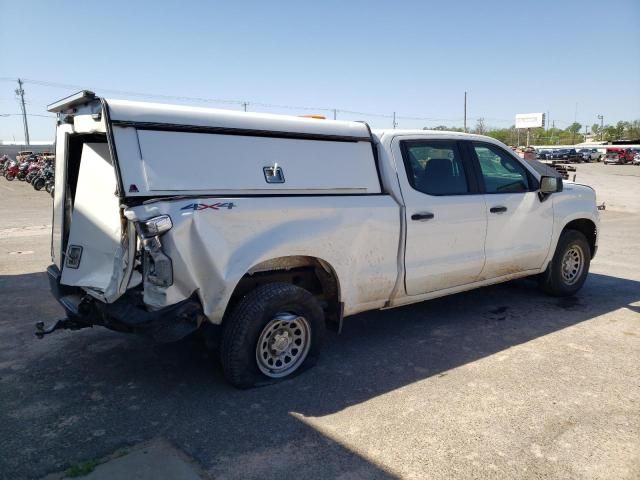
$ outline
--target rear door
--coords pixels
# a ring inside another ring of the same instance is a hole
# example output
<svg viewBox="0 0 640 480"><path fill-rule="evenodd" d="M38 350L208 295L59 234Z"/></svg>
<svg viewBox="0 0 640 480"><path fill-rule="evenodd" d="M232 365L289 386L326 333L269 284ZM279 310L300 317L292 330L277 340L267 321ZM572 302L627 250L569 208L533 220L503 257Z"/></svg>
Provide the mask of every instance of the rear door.
<svg viewBox="0 0 640 480"><path fill-rule="evenodd" d="M487 217L484 196L478 192L476 181L472 174L470 162L463 155L458 140L434 140L422 137L395 138L392 147L399 171L399 179L406 208L405 284L408 295L417 295L475 282L484 265L484 245L486 233Z"/></svg>
<svg viewBox="0 0 640 480"><path fill-rule="evenodd" d="M488 218L485 249L486 261L480 277L489 279L529 270L535 270L541 268L547 256L550 246L553 223L553 201L548 198L543 201L539 198L537 181L521 162L500 146L490 143L473 141L468 143L470 153L475 156L476 164L485 194L486 212Z"/></svg>

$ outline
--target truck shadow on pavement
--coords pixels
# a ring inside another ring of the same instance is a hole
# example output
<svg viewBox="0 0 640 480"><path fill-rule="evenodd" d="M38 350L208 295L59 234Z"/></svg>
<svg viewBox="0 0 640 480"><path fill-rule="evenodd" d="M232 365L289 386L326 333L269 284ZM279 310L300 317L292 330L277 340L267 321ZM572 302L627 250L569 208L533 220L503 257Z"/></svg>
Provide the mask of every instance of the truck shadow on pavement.
<svg viewBox="0 0 640 480"><path fill-rule="evenodd" d="M522 280L387 311L370 312L346 319L342 336L330 332L318 366L295 378L275 385L247 391L236 390L224 381L218 361L197 342L189 339L173 345L153 345L142 339L97 328L73 332L58 332L39 341L32 335L35 321L54 321L62 312L49 295L45 274L0 276L0 325L3 333L0 351L0 417L4 438L0 460L0 478L32 478L63 469L75 463L105 456L118 449L162 436L195 459L214 476L229 478L334 478L346 472L356 478L388 478L394 476L373 460L353 451L313 428L303 418L326 416L428 378L447 375L448 370L624 307L638 312L640 282L592 273L578 297L560 299L542 295L531 281Z"/></svg>

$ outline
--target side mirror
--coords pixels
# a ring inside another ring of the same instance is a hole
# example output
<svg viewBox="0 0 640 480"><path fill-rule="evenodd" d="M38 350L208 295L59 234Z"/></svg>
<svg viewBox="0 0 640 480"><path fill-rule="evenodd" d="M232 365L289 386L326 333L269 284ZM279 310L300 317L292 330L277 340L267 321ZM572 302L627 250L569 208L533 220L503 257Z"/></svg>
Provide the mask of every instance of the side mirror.
<svg viewBox="0 0 640 480"><path fill-rule="evenodd" d="M543 176L540 181L540 193L547 195L552 193L561 192L563 187L562 180L557 177L547 176Z"/></svg>

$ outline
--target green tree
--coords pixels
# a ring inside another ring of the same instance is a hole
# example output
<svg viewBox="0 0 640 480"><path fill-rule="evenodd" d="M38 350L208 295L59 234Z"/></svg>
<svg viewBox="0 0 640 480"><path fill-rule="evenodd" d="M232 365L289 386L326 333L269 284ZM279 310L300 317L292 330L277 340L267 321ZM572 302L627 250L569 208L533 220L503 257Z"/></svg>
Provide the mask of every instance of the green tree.
<svg viewBox="0 0 640 480"><path fill-rule="evenodd" d="M428 126L423 127L423 130L430 130L443 131L464 132L464 129L459 127L451 127L443 125L437 125L439 126L431 127L426 127Z"/></svg>
<svg viewBox="0 0 640 480"><path fill-rule="evenodd" d="M635 140L640 139L640 119L637 119L629 123L628 130L626 134L626 138L630 140Z"/></svg>
<svg viewBox="0 0 640 480"><path fill-rule="evenodd" d="M577 141L580 142L584 139L583 138L579 133L582 126L581 124L577 122L573 122L566 130L570 135L568 135L569 139L570 139L568 143L575 144Z"/></svg>
<svg viewBox="0 0 640 480"><path fill-rule="evenodd" d="M579 133L579 132L582 127L582 125L581 124L577 122L573 122L566 130L571 133L575 134Z"/></svg>
<svg viewBox="0 0 640 480"><path fill-rule="evenodd" d="M621 139L621 134L615 126L609 125L605 125L603 129L603 133L605 141L615 141Z"/></svg>

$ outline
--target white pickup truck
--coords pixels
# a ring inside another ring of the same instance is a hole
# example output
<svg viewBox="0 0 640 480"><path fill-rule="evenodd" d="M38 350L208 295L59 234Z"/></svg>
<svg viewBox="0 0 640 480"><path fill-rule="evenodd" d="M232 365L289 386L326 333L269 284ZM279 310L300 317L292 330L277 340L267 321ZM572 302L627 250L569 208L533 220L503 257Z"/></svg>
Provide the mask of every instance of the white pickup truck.
<svg viewBox="0 0 640 480"><path fill-rule="evenodd" d="M588 162L595 161L599 161L602 155L596 148L582 148L577 150L578 155L581 157L583 161Z"/></svg>
<svg viewBox="0 0 640 480"><path fill-rule="evenodd" d="M341 327L343 318L367 310L392 308L526 276L537 276L543 290L553 295L574 295L582 286L597 248L598 214L592 188L561 180L556 172L539 163L521 160L500 142L482 136L440 131L402 130L371 131L367 123L326 120L103 99L86 90L49 106L49 110L58 114L55 187L51 251L54 264L48 268L52 292L66 310L67 318L47 327L37 325L39 337L58 328L75 329L98 324L117 331L143 333L161 341L177 340L200 329L210 340L218 338L223 370L230 383L243 388L288 377L314 364L320 351L327 321Z"/></svg>

